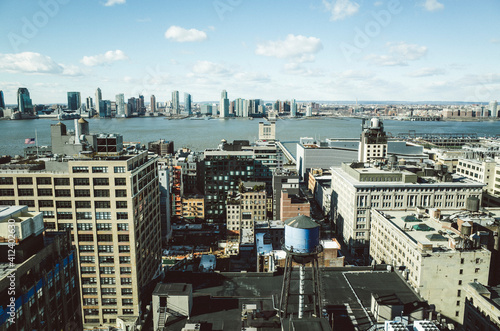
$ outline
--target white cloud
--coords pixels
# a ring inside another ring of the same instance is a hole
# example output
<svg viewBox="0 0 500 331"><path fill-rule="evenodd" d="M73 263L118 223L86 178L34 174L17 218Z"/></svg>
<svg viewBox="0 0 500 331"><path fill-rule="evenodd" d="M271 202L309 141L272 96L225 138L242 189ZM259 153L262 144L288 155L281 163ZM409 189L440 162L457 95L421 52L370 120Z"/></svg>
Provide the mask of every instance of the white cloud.
<svg viewBox="0 0 500 331"><path fill-rule="evenodd" d="M106 6L113 6L117 4L125 4L126 2L126 0L107 0L107 2L103 5Z"/></svg>
<svg viewBox="0 0 500 331"><path fill-rule="evenodd" d="M374 4L374 6L378 7L379 6L383 5L383 2L381 1L376 1Z"/></svg>
<svg viewBox="0 0 500 331"><path fill-rule="evenodd" d="M21 52L23 53L9 54L0 54L0 71L3 71L13 73L36 74L51 74L73 76L79 76L84 74L78 66L71 65L67 66L62 64L56 63L51 57L43 55L39 53L31 52Z"/></svg>
<svg viewBox="0 0 500 331"><path fill-rule="evenodd" d="M223 76L230 75L231 71L220 64L208 61L199 61L193 66L192 71L192 75L204 75Z"/></svg>
<svg viewBox="0 0 500 331"><path fill-rule="evenodd" d="M170 26L165 33L165 38L173 41L180 42L198 42L203 41L207 39L207 34L203 31L195 29L187 29L177 26Z"/></svg>
<svg viewBox="0 0 500 331"><path fill-rule="evenodd" d="M491 43L496 44L500 44L500 39L496 38L492 38L490 41Z"/></svg>
<svg viewBox="0 0 500 331"><path fill-rule="evenodd" d="M351 0L333 0L330 2L327 0L323 0L323 4L328 11L331 12L331 16L330 20L333 21L341 20L357 13L359 10L360 5L356 2Z"/></svg>
<svg viewBox="0 0 500 331"><path fill-rule="evenodd" d="M93 56L84 56L82 60L80 62L87 66L95 66L99 65L110 64L116 61L124 60L128 59L128 58L123 51L119 50L114 50L116 51L107 51L106 53Z"/></svg>
<svg viewBox="0 0 500 331"><path fill-rule="evenodd" d="M414 44L408 44L404 42L397 43L386 43L389 48L389 54L385 55L370 54L365 57L365 59L374 63L381 66L407 66L409 61L414 61L419 59L425 56L427 52L427 47Z"/></svg>
<svg viewBox="0 0 500 331"><path fill-rule="evenodd" d="M423 6L426 10L431 12L440 10L444 9L444 5L436 0L426 0L424 4L423 2Z"/></svg>
<svg viewBox="0 0 500 331"><path fill-rule="evenodd" d="M314 55L323 49L323 46L319 38L313 37L307 37L300 35L289 34L285 40L272 41L268 41L262 44L258 44L255 53L259 55L281 58L292 58L296 62L310 62L314 61Z"/></svg>
<svg viewBox="0 0 500 331"><path fill-rule="evenodd" d="M413 72L409 73L408 76L413 77L427 77L434 76L443 75L447 72L444 69L440 68L432 68L428 67L426 68L422 68Z"/></svg>

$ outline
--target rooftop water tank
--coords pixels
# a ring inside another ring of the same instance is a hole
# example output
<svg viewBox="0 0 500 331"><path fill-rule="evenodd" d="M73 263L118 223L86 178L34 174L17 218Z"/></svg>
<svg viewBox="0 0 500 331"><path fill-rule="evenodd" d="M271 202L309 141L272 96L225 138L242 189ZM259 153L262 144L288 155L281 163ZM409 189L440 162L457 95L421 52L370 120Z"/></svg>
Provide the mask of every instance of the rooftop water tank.
<svg viewBox="0 0 500 331"><path fill-rule="evenodd" d="M467 211L474 212L478 212L479 208L479 199L475 197L468 197L466 203L466 207Z"/></svg>
<svg viewBox="0 0 500 331"><path fill-rule="evenodd" d="M381 128L380 127L380 122L378 118L373 118L371 119L370 128L375 129Z"/></svg>
<svg viewBox="0 0 500 331"><path fill-rule="evenodd" d="M292 254L311 255L316 253L319 246L319 232L320 228L318 224L309 217L304 215L299 215L285 221L285 239L284 248Z"/></svg>

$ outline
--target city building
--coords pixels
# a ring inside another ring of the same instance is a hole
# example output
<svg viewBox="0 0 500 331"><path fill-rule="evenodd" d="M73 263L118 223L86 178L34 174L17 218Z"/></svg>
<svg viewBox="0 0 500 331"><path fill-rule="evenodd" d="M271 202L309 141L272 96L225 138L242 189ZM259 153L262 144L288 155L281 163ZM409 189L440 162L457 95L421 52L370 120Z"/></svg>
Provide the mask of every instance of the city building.
<svg viewBox="0 0 500 331"><path fill-rule="evenodd" d="M100 88L98 87L96 90L95 94L95 98L96 112L99 117L104 117L106 116L101 116L102 113L101 110L102 103L101 105L102 99L102 93Z"/></svg>
<svg viewBox="0 0 500 331"><path fill-rule="evenodd" d="M278 169L273 173L272 182L272 210L273 214L272 219L275 220L282 220L281 213L281 193L283 189L286 189L288 194L294 195L299 194L299 178L298 174L289 170L283 169Z"/></svg>
<svg viewBox="0 0 500 331"><path fill-rule="evenodd" d="M462 158L458 160L458 164L456 169L456 173L460 175L474 180L486 184L484 190L491 194L500 196L500 176L496 176L496 171L500 172L500 164L495 163L495 160L489 159L481 160L481 161L474 159L464 159Z"/></svg>
<svg viewBox="0 0 500 331"><path fill-rule="evenodd" d="M90 114L93 108L94 108L92 96L91 98L90 96L86 98L86 109Z"/></svg>
<svg viewBox="0 0 500 331"><path fill-rule="evenodd" d="M34 114L33 106L28 89L22 87L18 89L17 96L18 109L21 114Z"/></svg>
<svg viewBox="0 0 500 331"><path fill-rule="evenodd" d="M171 177L170 168L165 160L160 160L158 163L158 173L160 192L160 203L161 231L161 235L162 239L169 240L172 235L171 218L172 214L171 205Z"/></svg>
<svg viewBox="0 0 500 331"><path fill-rule="evenodd" d="M294 217L298 215L310 216L310 204L307 198L301 196L300 193L296 194L292 194L288 192L288 189L282 189L281 192L280 205L280 209L279 213L281 220L285 220Z"/></svg>
<svg viewBox="0 0 500 331"><path fill-rule="evenodd" d="M2 206L0 200L0 307L0 330L82 330L79 277L76 250L71 244L71 235L67 232L45 232L42 212L29 212L27 206Z"/></svg>
<svg viewBox="0 0 500 331"><path fill-rule="evenodd" d="M172 94L172 113L177 115L180 114L180 108L179 95L179 91L173 91Z"/></svg>
<svg viewBox="0 0 500 331"><path fill-rule="evenodd" d="M204 199L203 195L189 194L191 195L184 195L182 198L182 218L185 220L189 220L193 221L198 220L204 220Z"/></svg>
<svg viewBox="0 0 500 331"><path fill-rule="evenodd" d="M386 159L388 154L387 137L384 130L382 122L377 118L372 118L368 127L365 124L365 120L363 120L362 128L363 128L359 145L358 156L358 162L371 162L378 161Z"/></svg>
<svg viewBox="0 0 500 331"><path fill-rule="evenodd" d="M184 93L184 108L188 115L192 115L192 104L191 95L188 93Z"/></svg>
<svg viewBox="0 0 500 331"><path fill-rule="evenodd" d="M201 114L208 115L212 115L212 105L210 104L202 104L200 109L201 113Z"/></svg>
<svg viewBox="0 0 500 331"><path fill-rule="evenodd" d="M489 109L491 112L491 116L494 117L500 117L498 111L498 103L495 99L494 101L491 101L489 105Z"/></svg>
<svg viewBox="0 0 500 331"><path fill-rule="evenodd" d="M331 167L332 177L332 216L338 233L353 255L363 255L367 257L371 226L370 213L371 208L379 208L397 210L419 207L430 208L464 208L468 198L473 197L481 200L483 184L460 176L449 174L443 166L438 165L434 168L421 168L409 165L396 167L388 165L381 167L368 166L362 163L343 163L340 168Z"/></svg>
<svg viewBox="0 0 500 331"><path fill-rule="evenodd" d="M155 113L156 111L157 113L157 108L156 99L155 95L151 95L150 100L150 108L151 112Z"/></svg>
<svg viewBox="0 0 500 331"><path fill-rule="evenodd" d="M219 117L221 118L225 118L229 116L229 99L228 99L226 90L223 90L221 93L221 97L219 105Z"/></svg>
<svg viewBox="0 0 500 331"><path fill-rule="evenodd" d="M125 101L124 94L121 93L116 95L116 116L114 117L127 117L127 111Z"/></svg>
<svg viewBox="0 0 500 331"><path fill-rule="evenodd" d="M165 156L169 154L173 154L174 152L174 143L173 141L169 141L162 139L156 141L148 143L148 151L149 151L160 156Z"/></svg>
<svg viewBox="0 0 500 331"><path fill-rule="evenodd" d="M255 241L255 223L266 220L266 196L265 183L253 182L241 182L238 188L238 191L229 193L227 198L226 227L228 234L228 238L238 238L241 244L253 244Z"/></svg>
<svg viewBox="0 0 500 331"><path fill-rule="evenodd" d="M449 320L463 325L465 296L464 286L470 282L488 283L491 252L481 244L480 235L471 233L458 222L458 228L454 224L452 217L453 211L445 211L437 209L431 209L413 212L403 210L399 211L371 208L371 215L370 255L377 264L389 264L397 268L401 268L409 285L424 299L436 306L436 311Z"/></svg>
<svg viewBox="0 0 500 331"><path fill-rule="evenodd" d="M292 117L296 117L297 115L297 104L295 99L292 99L291 104L291 111L290 116Z"/></svg>
<svg viewBox="0 0 500 331"><path fill-rule="evenodd" d="M261 122L259 122L259 140L266 141L272 141L276 140L276 123L274 122L267 123Z"/></svg>
<svg viewBox="0 0 500 331"><path fill-rule="evenodd" d="M465 295L465 304L464 321L463 325L465 330L472 330L495 331L500 329L500 287L491 287L483 285L477 281L464 285Z"/></svg>
<svg viewBox="0 0 500 331"><path fill-rule="evenodd" d="M80 92L67 92L67 98L68 102L67 107L68 105L68 110L75 111L77 111L81 109L81 96Z"/></svg>
<svg viewBox="0 0 500 331"><path fill-rule="evenodd" d="M0 171L0 204L13 205L27 204L31 209L42 212L47 230L52 231L72 230L73 243L77 248L77 260L81 273L82 314L84 327L91 328L102 325L115 325L118 316L139 316L142 303L151 300L142 296L146 285L157 276L161 262L161 230L160 195L157 160L146 152L137 153L109 152L117 148L116 139L106 135L98 135L97 151L89 155L58 157L44 162L44 167L38 164L12 165L3 165Z"/></svg>
<svg viewBox="0 0 500 331"><path fill-rule="evenodd" d="M2 90L0 90L0 108L3 109L5 108L5 103L4 94Z"/></svg>

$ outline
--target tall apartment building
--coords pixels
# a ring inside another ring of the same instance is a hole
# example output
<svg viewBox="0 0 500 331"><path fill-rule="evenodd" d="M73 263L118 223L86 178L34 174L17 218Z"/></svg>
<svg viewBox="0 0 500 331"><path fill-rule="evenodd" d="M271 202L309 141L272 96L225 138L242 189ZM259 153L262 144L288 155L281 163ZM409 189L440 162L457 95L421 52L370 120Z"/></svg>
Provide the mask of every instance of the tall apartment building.
<svg viewBox="0 0 500 331"><path fill-rule="evenodd" d="M59 231L71 229L74 244L78 251L77 259L81 274L82 311L84 327L91 328L101 325L115 325L118 316L139 316L142 300L142 290L154 277L161 263L160 196L158 179L157 158L148 156L147 151L139 154L120 154L109 156L104 153L95 153L96 157L68 158L45 162L44 170L28 165L21 166L5 165L0 169L0 204L13 205L29 205L30 209L42 212L47 230Z"/></svg>
<svg viewBox="0 0 500 331"><path fill-rule="evenodd" d="M491 194L500 195L500 164L497 164L494 160L490 159L483 160L481 161L473 159L459 159L458 164L456 169L456 173L460 175L474 180L486 184L484 190ZM495 174L497 170L499 173Z"/></svg>
<svg viewBox="0 0 500 331"><path fill-rule="evenodd" d="M71 238L68 232L44 232L42 212L28 212L28 206L2 206L0 201L0 307L0 331L21 330L82 330L78 267L76 261L76 252L71 243Z"/></svg>
<svg viewBox="0 0 500 331"><path fill-rule="evenodd" d="M447 318L459 324L463 323L465 297L464 286L469 283L473 282L488 283L491 252L482 245L478 235L459 231L454 227L450 216L457 211L449 212L446 216L440 210L430 211L430 215L423 214L417 215L408 211L383 211L371 209L371 218L370 254L376 263L387 263L397 267L404 266L406 279L410 286L431 304L436 305L436 310Z"/></svg>
<svg viewBox="0 0 500 331"><path fill-rule="evenodd" d="M255 242L255 222L266 221L266 192L264 183L250 182L245 183L241 183L239 191L228 196L227 203L227 211L226 220L228 235L228 237L238 237L241 244L250 244Z"/></svg>
<svg viewBox="0 0 500 331"><path fill-rule="evenodd" d="M384 131L383 127L383 123L377 118L372 118L370 122L369 126L365 126L365 123L363 119L363 130L361 135L361 139L359 144L358 157L358 162L367 162L386 159L387 155L387 137Z"/></svg>
<svg viewBox="0 0 500 331"><path fill-rule="evenodd" d="M411 168L415 173L403 168L395 169L389 167L383 168L368 167L361 163L343 163L341 168L331 168L332 174L332 215L338 233L353 254L368 256L371 221L369 212L371 208L380 208L396 210L419 207L432 208L464 208L467 198L474 197L481 200L483 184L472 180L457 176L452 176L440 168L435 169L425 168L428 170Z"/></svg>

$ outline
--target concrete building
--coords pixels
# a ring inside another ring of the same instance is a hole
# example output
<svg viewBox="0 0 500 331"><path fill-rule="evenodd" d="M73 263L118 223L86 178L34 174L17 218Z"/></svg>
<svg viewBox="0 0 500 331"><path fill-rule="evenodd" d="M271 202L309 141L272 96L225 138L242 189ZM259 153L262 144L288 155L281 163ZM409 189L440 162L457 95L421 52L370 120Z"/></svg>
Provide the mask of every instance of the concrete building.
<svg viewBox="0 0 500 331"><path fill-rule="evenodd" d="M148 151L152 152L160 156L165 156L169 154L174 154L174 142L163 139L161 139L156 141L148 143Z"/></svg>
<svg viewBox="0 0 500 331"><path fill-rule="evenodd" d="M184 93L184 108L188 115L192 115L192 105L191 94L188 93Z"/></svg>
<svg viewBox="0 0 500 331"><path fill-rule="evenodd" d="M459 324L463 323L464 302L465 294L462 286L471 282L488 283L491 252L481 245L480 241L475 239L475 235L460 231L454 227L449 213L444 213L437 209L429 209L429 214L417 211L417 214L406 211L383 210L372 208L371 216L370 255L376 263L382 264L387 263L395 267L404 267L404 273L407 281L426 301L436 306L436 311L446 318Z"/></svg>
<svg viewBox="0 0 500 331"><path fill-rule="evenodd" d="M465 296L464 329L469 330L495 331L500 329L500 287L489 287L477 282L472 282L464 286Z"/></svg>
<svg viewBox="0 0 500 331"><path fill-rule="evenodd" d="M116 95L116 117L127 117L127 110L123 93Z"/></svg>
<svg viewBox="0 0 500 331"><path fill-rule="evenodd" d="M421 169L409 166L405 168L401 167L397 169L389 166L378 168L365 165L361 163L343 163L341 168L331 168L332 176L332 216L338 233L353 255L368 255L371 222L370 217L370 208L379 208L397 210L402 210L419 206L427 208L465 208L466 200L470 197L481 199L484 184L458 176L452 176L439 166L435 169L429 168Z"/></svg>
<svg viewBox="0 0 500 331"><path fill-rule="evenodd" d="M150 108L151 112L155 113L156 111L157 113L157 106L156 99L155 95L151 95L150 100Z"/></svg>
<svg viewBox="0 0 500 331"><path fill-rule="evenodd" d="M500 186L495 186L499 184L500 180L497 183L498 176L496 175L496 171L500 172L500 164L491 159L487 159L480 161L473 159L459 159L456 171L456 173L460 175L474 180L485 184L484 190L491 194L500 196Z"/></svg>
<svg viewBox="0 0 500 331"><path fill-rule="evenodd" d="M259 140L266 141L272 141L276 140L276 123L274 122L267 123L261 122L259 122Z"/></svg>
<svg viewBox="0 0 500 331"><path fill-rule="evenodd" d="M308 200L298 194L293 194L289 193L287 189L282 189L281 192L280 206L280 210L279 215L280 213L281 220L285 220L300 215L310 216L310 204Z"/></svg>
<svg viewBox="0 0 500 331"><path fill-rule="evenodd" d="M67 98L68 102L67 107L68 105L68 110L75 111L80 110L81 108L81 96L80 92L67 92Z"/></svg>
<svg viewBox="0 0 500 331"><path fill-rule="evenodd" d="M180 106L179 95L179 91L173 91L172 94L172 98L171 102L172 106L172 114L176 114L176 115L180 114Z"/></svg>
<svg viewBox="0 0 500 331"><path fill-rule="evenodd" d="M295 195L299 193L299 176L294 172L288 170L282 169L278 169L273 173L272 184L272 204L273 220L281 220L281 191L285 188L289 194L293 194Z"/></svg>
<svg viewBox="0 0 500 331"><path fill-rule="evenodd" d="M160 198L161 234L162 238L168 241L172 235L171 219L172 215L171 204L171 183L172 181L170 168L165 160L160 160L158 163L158 175L160 191Z"/></svg>
<svg viewBox="0 0 500 331"><path fill-rule="evenodd" d="M68 232L44 232L42 212L29 212L27 206L3 206L0 200L0 307L0 331L17 330L82 330L78 267L76 262L77 258L75 249L71 244L71 238Z"/></svg>
<svg viewBox="0 0 500 331"><path fill-rule="evenodd" d="M152 302L153 322L153 331L167 331L166 322L171 322L177 318L190 317L193 305L193 288L192 284L180 283L171 283L167 284L157 284L153 292Z"/></svg>
<svg viewBox="0 0 500 331"><path fill-rule="evenodd" d="M203 195L184 195L182 198L182 218L185 220L204 220L205 215L204 212L204 199Z"/></svg>
<svg viewBox="0 0 500 331"><path fill-rule="evenodd" d="M221 118L225 118L229 116L229 99L228 99L226 90L223 90L221 93L221 97L219 105L219 117Z"/></svg>
<svg viewBox="0 0 500 331"><path fill-rule="evenodd" d="M102 94L101 90L99 87L96 89L95 96L95 101L96 111L97 115L101 117L101 110Z"/></svg>
<svg viewBox="0 0 500 331"><path fill-rule="evenodd" d="M66 158L45 161L45 169L41 170L29 164L22 167L11 167L5 164L0 171L0 176L3 180L0 186L0 204L14 205L19 204L29 205L31 209L42 212L46 228L50 231L71 229L73 242L77 249L77 260L81 273L82 312L84 327L89 328L102 325L116 326L117 316L139 316L142 301L150 299L142 297L144 288L157 274L161 263L160 194L158 176L157 158L148 156L147 151L136 154L117 154L113 156L97 153L96 157Z"/></svg>
<svg viewBox="0 0 500 331"><path fill-rule="evenodd" d="M372 118L368 126L365 125L365 121L363 120L362 128L363 128L359 145L358 156L358 162L369 162L378 161L386 159L388 154L387 137L384 130L382 122L377 118Z"/></svg>
<svg viewBox="0 0 500 331"><path fill-rule="evenodd" d="M253 244L255 241L255 222L266 221L266 192L264 183L252 182L244 182L240 184L238 192L232 192L227 199L226 224L226 228L228 232L228 238L237 238L241 244Z"/></svg>

